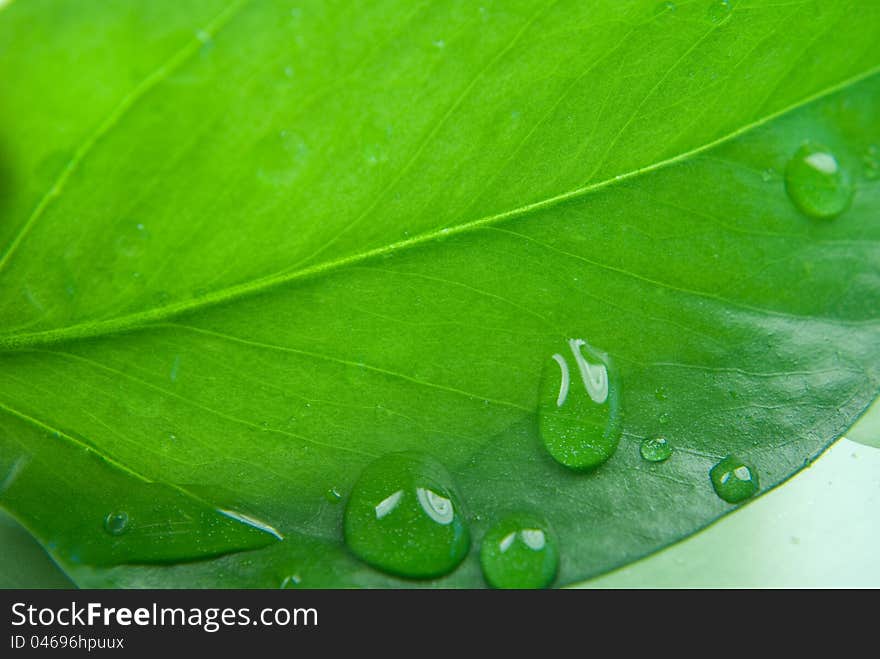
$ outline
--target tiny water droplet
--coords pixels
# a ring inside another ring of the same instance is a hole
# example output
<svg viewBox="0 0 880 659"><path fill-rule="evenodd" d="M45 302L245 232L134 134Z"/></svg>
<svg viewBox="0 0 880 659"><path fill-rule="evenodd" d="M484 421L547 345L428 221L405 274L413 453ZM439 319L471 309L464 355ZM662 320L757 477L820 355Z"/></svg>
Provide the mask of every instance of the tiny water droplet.
<svg viewBox="0 0 880 659"><path fill-rule="evenodd" d="M298 133L288 130L282 130L270 133L261 139L255 148L256 159L259 164L257 171L258 178L265 183L275 186L284 187L294 182L302 171L308 160L310 150L304 138Z"/></svg>
<svg viewBox="0 0 880 659"><path fill-rule="evenodd" d="M870 145L866 150L862 156L863 169L865 178L869 180L875 180L880 178L880 148L876 145Z"/></svg>
<svg viewBox="0 0 880 659"><path fill-rule="evenodd" d="M769 168L762 171L761 175L763 182L769 182L774 179L776 174L774 168Z"/></svg>
<svg viewBox="0 0 880 659"><path fill-rule="evenodd" d="M174 433L168 433L167 437L169 441L171 441L173 442L177 440L177 435Z"/></svg>
<svg viewBox="0 0 880 659"><path fill-rule="evenodd" d="M543 521L526 514L514 514L503 519L492 526L483 539L480 550L480 560L484 577L489 585L496 588L531 589L543 588L549 586L555 578L558 566L558 551L556 541Z"/></svg>
<svg viewBox="0 0 880 659"><path fill-rule="evenodd" d="M344 515L344 530L345 542L353 553L367 563L387 572L406 577L419 578L437 577L451 572L466 557L470 544L470 535L450 476L441 464L429 456L416 452L390 453L369 464L362 473L349 496Z"/></svg>
<svg viewBox="0 0 880 659"><path fill-rule="evenodd" d="M756 472L737 457L733 456L728 456L715 465L710 471L710 478L713 486L718 496L729 503L738 503L754 495L759 490L759 481Z"/></svg>
<svg viewBox="0 0 880 659"><path fill-rule="evenodd" d="M664 1L657 4L655 8L654 15L657 16L674 13L677 9L676 3L669 1Z"/></svg>
<svg viewBox="0 0 880 659"><path fill-rule="evenodd" d="M103 524L105 531L109 534L115 536L120 536L128 530L129 520L128 514L122 511L114 511L105 516Z"/></svg>
<svg viewBox="0 0 880 659"><path fill-rule="evenodd" d="M334 487L330 487L325 493L325 498L328 502L333 503L339 503L342 499L342 494Z"/></svg>
<svg viewBox="0 0 880 659"><path fill-rule="evenodd" d="M302 580L299 574L294 574L284 578L280 586L281 589L292 589L296 588L301 584Z"/></svg>
<svg viewBox="0 0 880 659"><path fill-rule="evenodd" d="M608 355L595 349L581 339L570 339L567 350L553 355L546 364L539 395L539 429L544 445L553 458L565 466L573 469L584 470L595 468L607 461L616 451L621 435L620 387L616 371Z"/></svg>
<svg viewBox="0 0 880 659"><path fill-rule="evenodd" d="M665 387L661 385L656 388L654 394L655 392L655 398L659 401L665 401L668 397L668 393Z"/></svg>
<svg viewBox="0 0 880 659"><path fill-rule="evenodd" d="M662 425L666 425L668 423L669 419L669 414L665 412L664 412L660 414L658 418L658 422Z"/></svg>
<svg viewBox="0 0 880 659"><path fill-rule="evenodd" d="M712 0L709 6L707 16L712 23L719 23L726 19L730 14L732 10L732 5L731 0Z"/></svg>
<svg viewBox="0 0 880 659"><path fill-rule="evenodd" d="M653 438L647 438L642 441L640 445L640 454L643 459L650 462L661 462L667 460L673 454L673 448L666 438L662 437L655 437Z"/></svg>
<svg viewBox="0 0 880 659"><path fill-rule="evenodd" d="M816 218L833 218L848 208L853 195L853 187L848 171L840 165L837 159L827 148L813 144L806 144L799 148L786 167L785 178L785 186L789 197L796 207L808 216Z"/></svg>

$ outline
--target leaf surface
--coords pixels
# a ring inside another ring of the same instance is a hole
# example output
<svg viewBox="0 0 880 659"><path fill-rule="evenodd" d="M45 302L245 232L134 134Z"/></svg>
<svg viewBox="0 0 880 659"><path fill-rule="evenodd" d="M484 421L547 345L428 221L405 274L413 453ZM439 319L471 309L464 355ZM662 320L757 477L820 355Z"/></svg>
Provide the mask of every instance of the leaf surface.
<svg viewBox="0 0 880 659"><path fill-rule="evenodd" d="M353 13L346 4L267 2L78 6L58 15L53 2L18 0L0 14L0 76L18 84L1 102L4 195L0 220L0 501L40 539L81 586L268 586L407 585L359 563L341 544L342 506L327 491L348 492L365 463L391 450L423 449L443 461L457 481L470 516L475 548L491 521L512 510L535 509L547 517L561 540L560 584L599 574L687 536L733 508L713 494L707 470L731 452L753 463L766 490L787 478L849 427L875 396L880 378L879 189L869 160L878 141L880 8L869 2L684 2L669 10L652 2L374 3ZM590 474L567 472L541 446L536 415L542 368L576 336L612 355L622 383L623 440L612 460ZM207 546L197 525L181 535L180 554L118 561L84 557L59 538L77 539L106 557L106 543L122 542L100 529L107 514L129 508L133 534L155 486L176 500L168 508L228 529L219 544ZM856 183L848 210L833 220L808 219L785 196L787 162L806 141L829 148ZM659 433L668 437L676 453L662 465L640 460L639 441ZM476 552L438 585L481 585ZM55 51L84 52L65 70ZM45 496L56 484L69 506Z"/></svg>

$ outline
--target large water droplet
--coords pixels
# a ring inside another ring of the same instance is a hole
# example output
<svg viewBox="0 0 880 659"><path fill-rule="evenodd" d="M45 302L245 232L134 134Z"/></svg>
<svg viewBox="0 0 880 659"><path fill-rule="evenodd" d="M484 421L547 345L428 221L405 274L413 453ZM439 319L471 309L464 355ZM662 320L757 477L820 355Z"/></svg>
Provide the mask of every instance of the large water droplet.
<svg viewBox="0 0 880 659"><path fill-rule="evenodd" d="M806 215L816 218L832 218L843 212L850 204L853 194L853 187L849 173L840 164L837 159L827 148L813 144L805 144L796 153L786 167L785 178L786 191L794 204Z"/></svg>
<svg viewBox="0 0 880 659"><path fill-rule="evenodd" d="M443 466L429 456L414 451L385 455L366 467L349 496L344 515L345 541L353 553L366 562L382 570L405 577L424 578L440 576L450 572L463 560L470 546L470 537L450 476Z"/></svg>
<svg viewBox="0 0 880 659"><path fill-rule="evenodd" d="M128 530L129 524L129 517L127 513L123 511L113 511L105 516L103 524L105 531L111 535L115 536L119 536L123 534Z"/></svg>
<svg viewBox="0 0 880 659"><path fill-rule="evenodd" d="M489 584L496 588L505 588L534 589L548 587L555 580L558 564L558 552L556 542L545 523L529 515L517 514L508 517L495 524L487 533L483 539L480 551L480 558L484 577Z"/></svg>
<svg viewBox="0 0 880 659"><path fill-rule="evenodd" d="M608 355L596 350L581 339L570 339L567 351L553 355L546 365L540 391L539 420L540 433L545 446L555 460L570 468L582 470L595 468L609 459L618 447L621 431L620 388L616 372Z"/></svg>
<svg viewBox="0 0 880 659"><path fill-rule="evenodd" d="M666 438L662 437L655 437L653 438L647 438L642 441L640 445L640 454L643 459L650 462L661 462L667 460L673 454L673 448Z"/></svg>
<svg viewBox="0 0 880 659"><path fill-rule="evenodd" d="M730 503L738 503L754 495L759 489L758 477L755 470L735 456L728 456L715 465L710 471L710 478L713 486L719 497Z"/></svg>

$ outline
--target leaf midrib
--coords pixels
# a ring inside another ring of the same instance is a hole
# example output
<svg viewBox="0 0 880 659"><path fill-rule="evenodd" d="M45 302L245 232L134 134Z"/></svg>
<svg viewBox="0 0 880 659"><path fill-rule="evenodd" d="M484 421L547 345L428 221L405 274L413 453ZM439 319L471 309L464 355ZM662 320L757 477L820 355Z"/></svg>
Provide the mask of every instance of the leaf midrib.
<svg viewBox="0 0 880 659"><path fill-rule="evenodd" d="M652 164L512 209L467 222L424 233L368 250L291 271L283 271L210 292L199 298L187 300L113 318L76 324L44 331L0 336L0 351L9 351L79 339L92 338L142 329L146 326L176 316L258 294L272 288L296 281L309 279L365 261L413 249L437 240L468 233L532 214L635 178L685 161L723 144L799 108L847 88L880 73L880 65L857 75L825 88L782 109L768 114L705 144ZM211 23L216 26L229 19L236 9L244 5L246 0L233 4Z"/></svg>

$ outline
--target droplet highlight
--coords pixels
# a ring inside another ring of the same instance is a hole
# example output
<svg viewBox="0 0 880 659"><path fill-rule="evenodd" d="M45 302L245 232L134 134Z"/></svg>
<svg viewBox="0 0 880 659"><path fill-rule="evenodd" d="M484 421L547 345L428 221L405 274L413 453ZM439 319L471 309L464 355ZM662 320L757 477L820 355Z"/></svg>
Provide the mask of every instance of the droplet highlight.
<svg viewBox="0 0 880 659"><path fill-rule="evenodd" d="M621 433L620 387L617 373L608 355L595 349L582 339L570 339L566 351L553 354L546 365L539 395L539 431L545 447L555 460L567 467L578 470L593 469L607 461L617 449Z"/></svg>
<svg viewBox="0 0 880 659"><path fill-rule="evenodd" d="M799 210L810 217L822 219L829 219L837 216L846 210L851 202L854 190L849 172L843 168L833 153L822 145L804 144L787 164L785 175L785 188L790 199Z"/></svg>
<svg viewBox="0 0 880 659"><path fill-rule="evenodd" d="M754 495L759 490L759 482L757 474L754 469L735 456L728 456L715 465L710 471L710 477L714 490L720 498L729 503L737 503L747 499Z"/></svg>
<svg viewBox="0 0 880 659"><path fill-rule="evenodd" d="M732 10L732 5L731 0L713 0L710 3L707 14L711 23L720 23L728 17Z"/></svg>
<svg viewBox="0 0 880 659"><path fill-rule="evenodd" d="M386 572L410 578L428 578L442 576L452 571L466 557L470 544L470 535L451 477L441 463L425 454L416 452L400 452L383 456L366 467L352 490L347 503L344 516L345 541L350 550L363 561Z"/></svg>
<svg viewBox="0 0 880 659"><path fill-rule="evenodd" d="M534 589L549 587L555 579L558 567L558 550L555 538L543 521L530 515L516 514L505 518L490 528L482 542L480 552L480 561L484 577L487 583L494 588L515 589Z"/></svg>
<svg viewBox="0 0 880 659"><path fill-rule="evenodd" d="M114 511L107 514L104 519L103 525L106 532L113 536L119 536L125 533L129 527L129 517L127 513L123 511Z"/></svg>
<svg viewBox="0 0 880 659"><path fill-rule="evenodd" d="M673 453L673 448L666 438L662 437L645 438L640 445L640 454L643 459L649 462L662 462L670 458Z"/></svg>

